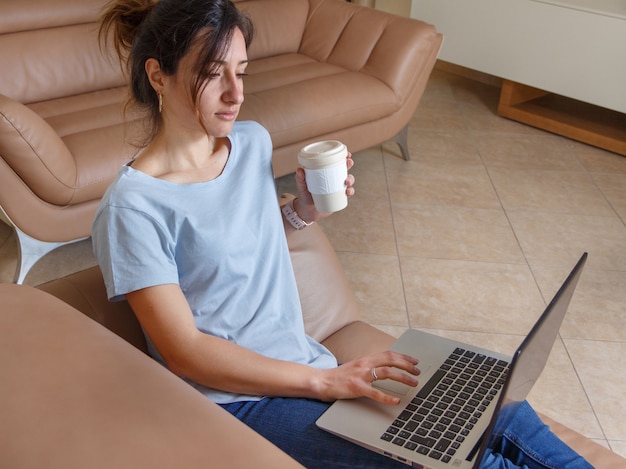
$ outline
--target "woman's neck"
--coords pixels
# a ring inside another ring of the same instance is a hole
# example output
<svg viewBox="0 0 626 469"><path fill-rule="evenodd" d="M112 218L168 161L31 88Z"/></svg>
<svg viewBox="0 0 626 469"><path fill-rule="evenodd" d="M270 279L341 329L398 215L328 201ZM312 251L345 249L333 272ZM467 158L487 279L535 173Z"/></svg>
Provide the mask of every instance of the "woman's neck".
<svg viewBox="0 0 626 469"><path fill-rule="evenodd" d="M224 169L230 153L230 141L227 137L217 138L209 137L205 135L194 140L187 138L183 139L179 137L169 138L163 135L157 135L153 141L143 150L133 163L133 168L143 172L153 177L182 184L186 183L205 182L215 179L221 175Z"/></svg>

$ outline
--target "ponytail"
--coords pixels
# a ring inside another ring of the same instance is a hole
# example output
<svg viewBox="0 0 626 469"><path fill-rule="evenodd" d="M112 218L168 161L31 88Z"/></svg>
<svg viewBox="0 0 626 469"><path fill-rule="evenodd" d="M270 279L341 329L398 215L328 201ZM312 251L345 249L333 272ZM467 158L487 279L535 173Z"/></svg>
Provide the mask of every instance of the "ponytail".
<svg viewBox="0 0 626 469"><path fill-rule="evenodd" d="M141 25L158 0L112 0L107 6L100 18L99 40L101 44L105 44L112 32L112 44L121 62L126 61L130 53L134 39Z"/></svg>

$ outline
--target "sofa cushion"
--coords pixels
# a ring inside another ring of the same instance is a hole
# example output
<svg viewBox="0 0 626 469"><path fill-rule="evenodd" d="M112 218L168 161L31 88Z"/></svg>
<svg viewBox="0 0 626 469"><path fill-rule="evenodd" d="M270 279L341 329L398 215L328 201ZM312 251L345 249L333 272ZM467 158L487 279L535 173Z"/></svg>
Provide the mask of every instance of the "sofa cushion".
<svg viewBox="0 0 626 469"><path fill-rule="evenodd" d="M387 116L397 110L401 104L396 98L392 90L382 82L369 75L350 71L335 65L317 62L300 54L292 54L279 58L260 59L249 64L249 74L245 82L246 97L240 113L240 120L254 120L261 123L271 133L273 143L275 148L295 142L305 141L338 129L349 128ZM331 104L334 111L329 113Z"/></svg>
<svg viewBox="0 0 626 469"><path fill-rule="evenodd" d="M250 62L244 82L244 90L246 95L258 93L309 80L345 72L343 67L318 62L306 55L295 53L288 53L280 55L262 58Z"/></svg>
<svg viewBox="0 0 626 469"><path fill-rule="evenodd" d="M45 291L58 298L121 337L143 352L148 353L146 341L142 330L130 306L126 301L114 302L108 302L104 281L99 267L96 266L40 285L38 289Z"/></svg>
<svg viewBox="0 0 626 469"><path fill-rule="evenodd" d="M347 325L360 320L360 307L334 249L318 224L314 224L308 228L297 231L287 227L287 239L292 263L297 283L303 314L305 328L308 335L321 342ZM290 197L281 199L281 203L285 203Z"/></svg>

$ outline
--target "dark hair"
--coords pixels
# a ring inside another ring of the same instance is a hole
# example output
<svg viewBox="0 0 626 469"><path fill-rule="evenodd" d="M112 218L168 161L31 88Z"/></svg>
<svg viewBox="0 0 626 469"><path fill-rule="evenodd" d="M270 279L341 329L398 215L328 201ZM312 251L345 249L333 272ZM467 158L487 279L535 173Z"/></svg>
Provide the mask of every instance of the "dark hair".
<svg viewBox="0 0 626 469"><path fill-rule="evenodd" d="M101 42L106 41L112 31L113 45L128 75L132 100L148 110L152 126L150 138L154 135L160 122L158 97L152 87L145 71L145 62L152 57L159 62L162 71L167 75L176 74L181 59L188 54L193 45L200 44L199 54L192 71L192 78L189 84L191 96L195 105L205 82L215 71L226 52L236 27L242 32L247 48L253 37L253 27L249 18L238 10L230 0L115 0L108 4L101 17L99 34Z"/></svg>

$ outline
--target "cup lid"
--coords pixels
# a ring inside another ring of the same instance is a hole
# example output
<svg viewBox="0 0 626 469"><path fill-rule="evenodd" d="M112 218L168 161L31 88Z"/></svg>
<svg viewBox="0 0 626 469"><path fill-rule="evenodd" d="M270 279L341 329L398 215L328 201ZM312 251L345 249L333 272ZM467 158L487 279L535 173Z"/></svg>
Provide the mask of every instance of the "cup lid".
<svg viewBox="0 0 626 469"><path fill-rule="evenodd" d="M314 166L318 167L334 163L346 157L347 152L347 148L342 142L335 140L328 140L313 143L305 146L300 151L298 158L301 165Z"/></svg>

